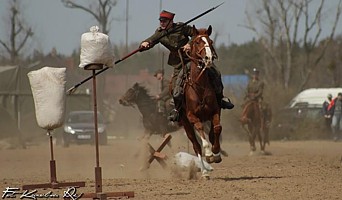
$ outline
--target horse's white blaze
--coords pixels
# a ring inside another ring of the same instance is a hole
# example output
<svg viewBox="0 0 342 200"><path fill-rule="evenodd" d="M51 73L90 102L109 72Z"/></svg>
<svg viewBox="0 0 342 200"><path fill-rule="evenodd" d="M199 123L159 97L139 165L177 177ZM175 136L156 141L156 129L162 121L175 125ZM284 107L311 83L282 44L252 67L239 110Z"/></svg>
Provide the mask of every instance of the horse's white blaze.
<svg viewBox="0 0 342 200"><path fill-rule="evenodd" d="M205 47L206 55L207 59L204 60L205 64L207 65L212 63L213 55L208 41L207 38L203 37L200 38L205 42L205 46L203 47Z"/></svg>

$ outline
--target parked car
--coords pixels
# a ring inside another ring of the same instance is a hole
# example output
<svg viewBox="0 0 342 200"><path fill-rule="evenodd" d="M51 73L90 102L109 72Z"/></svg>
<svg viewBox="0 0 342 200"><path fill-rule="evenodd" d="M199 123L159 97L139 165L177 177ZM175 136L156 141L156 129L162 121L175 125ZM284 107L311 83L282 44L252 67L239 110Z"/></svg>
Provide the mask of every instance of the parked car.
<svg viewBox="0 0 342 200"><path fill-rule="evenodd" d="M324 101L327 100L327 95L332 94L334 98L339 92L342 92L342 88L311 88L303 91L298 94L291 100L287 106L275 113L275 118L272 127L272 132L282 137L299 138L308 138L315 134L315 137L328 137L325 132L326 126L324 122L322 106Z"/></svg>
<svg viewBox="0 0 342 200"><path fill-rule="evenodd" d="M63 141L63 146L67 147L71 143L75 143L79 144L84 143L89 143L94 144L95 138L94 111L83 110L81 111L73 111L68 114L65 121L64 126ZM99 143L103 145L107 144L107 138L106 125L104 122L103 116L98 111L97 119L98 123Z"/></svg>
<svg viewBox="0 0 342 200"><path fill-rule="evenodd" d="M301 103L294 107L286 107L280 110L275 117L273 125L273 130L279 134L283 134L289 136L299 130L310 129L314 129L321 128L324 124L323 125L322 108L320 107L311 107L304 103Z"/></svg>
<svg viewBox="0 0 342 200"><path fill-rule="evenodd" d="M342 88L312 88L304 90L298 94L292 99L287 107L292 108L304 105L305 104L309 107L322 107L323 102L327 99L327 95L330 94L334 97L336 97L339 92L342 92Z"/></svg>

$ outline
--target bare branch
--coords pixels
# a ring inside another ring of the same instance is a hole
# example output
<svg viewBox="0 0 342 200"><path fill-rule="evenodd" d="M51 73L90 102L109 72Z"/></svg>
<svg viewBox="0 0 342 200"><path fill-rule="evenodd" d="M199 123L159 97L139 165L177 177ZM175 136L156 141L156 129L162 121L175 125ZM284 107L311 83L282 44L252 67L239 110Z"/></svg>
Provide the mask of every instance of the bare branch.
<svg viewBox="0 0 342 200"><path fill-rule="evenodd" d="M65 7L73 9L80 9L85 11L92 15L97 21L100 21L99 16L94 12L90 9L79 4L74 3L72 0L62 0L63 4L64 2Z"/></svg>
<svg viewBox="0 0 342 200"><path fill-rule="evenodd" d="M0 44L5 48L6 52L10 55L10 59L12 63L16 62L20 53L20 52L26 44L29 38L33 35L33 30L29 27L25 32L26 27L27 27L20 18L20 8L19 1L15 0L11 0L9 3L10 7L9 11L8 9L9 15L10 30L9 33L9 41L7 42L3 40L0 41Z"/></svg>
<svg viewBox="0 0 342 200"><path fill-rule="evenodd" d="M307 61L306 66L308 68L306 74L304 74L303 81L301 85L301 88L304 88L312 74L313 70L317 67L319 63L322 59L329 45L333 39L336 29L338 22L340 18L341 12L341 2L342 0L339 0L338 6L337 7L337 11L335 16L335 20L329 37L324 41L322 48L318 48L320 49L320 53L317 56L314 61L311 65L309 65L310 59L309 60L311 50L310 49L306 51L307 56L306 54ZM310 68L308 67L311 66Z"/></svg>
<svg viewBox="0 0 342 200"><path fill-rule="evenodd" d="M294 14L294 26L293 37L293 41L297 41L297 36L299 24L299 22L303 12L303 4L301 1L298 5L296 2L297 1L291 1L291 4L295 7Z"/></svg>
<svg viewBox="0 0 342 200"><path fill-rule="evenodd" d="M27 32L26 30L26 34L23 40L19 45L17 49L18 52L23 48L27 41L29 37L33 36L33 31L32 33L31 27Z"/></svg>
<svg viewBox="0 0 342 200"><path fill-rule="evenodd" d="M100 25L101 31L106 34L110 33L108 28L110 25L111 20L109 20L109 17L111 13L113 7L116 6L117 2L116 0L97 0L97 4L96 8L92 8L92 6L90 6L86 7L80 4L76 3L72 0L61 0L64 5L68 8L80 9L89 13L93 16Z"/></svg>
<svg viewBox="0 0 342 200"><path fill-rule="evenodd" d="M313 20L317 22L317 24L318 30L314 40L312 46L315 46L322 31L321 22L321 17L322 9L324 4L324 0L321 0L321 3L316 13L315 20ZM314 25L314 22L313 23Z"/></svg>
<svg viewBox="0 0 342 200"><path fill-rule="evenodd" d="M277 20L275 20L272 16L270 4L268 0L263 0L263 8L265 11L267 16L266 18L261 16L261 12L257 12L259 16L258 20L263 24L264 24L267 29L263 31L267 33L269 40L269 41L264 37L262 35L257 29L253 21L254 17L253 19L250 14L247 12L246 13L245 12L248 23L249 24L244 26L244 27L252 31L256 34L259 39L259 41L268 54L275 65L274 65L276 69L275 71L277 71L281 73L282 69L282 65L281 61L277 57L277 53L275 50L274 41L274 37L276 30L277 24ZM269 22L261 20L259 20L263 18L268 20Z"/></svg>
<svg viewBox="0 0 342 200"><path fill-rule="evenodd" d="M323 49L321 55L315 60L315 64L316 66L323 57L328 46L331 42L334 36L336 29L338 23L340 18L342 6L341 8L342 3L341 5L342 0L339 0L339 1L336 14L335 17L334 25L333 26L329 37L326 41Z"/></svg>
<svg viewBox="0 0 342 200"><path fill-rule="evenodd" d="M9 47L8 48L8 44L7 46L6 43L1 40L0 39L0 43L3 45L7 52L10 52L11 51Z"/></svg>

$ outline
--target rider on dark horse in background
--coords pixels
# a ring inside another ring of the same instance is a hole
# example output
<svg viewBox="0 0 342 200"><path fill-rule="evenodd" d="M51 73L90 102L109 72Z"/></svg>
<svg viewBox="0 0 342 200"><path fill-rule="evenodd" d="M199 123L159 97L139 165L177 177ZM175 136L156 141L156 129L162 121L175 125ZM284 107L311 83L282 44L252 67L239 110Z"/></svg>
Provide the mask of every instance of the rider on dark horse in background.
<svg viewBox="0 0 342 200"><path fill-rule="evenodd" d="M157 111L163 115L166 115L166 112L168 107L167 103L172 97L169 91L170 83L170 81L164 77L164 70L160 69L154 73L154 78L155 76L157 80L160 81L160 93L156 95L157 105Z"/></svg>
<svg viewBox="0 0 342 200"><path fill-rule="evenodd" d="M265 102L263 100L264 82L258 78L260 73L258 69L254 68L253 67L252 78L247 85L245 97L244 100L246 101L244 102L243 107L248 106L250 101L256 101L258 102L261 113L264 119L264 124L268 126L271 120L271 111L268 104Z"/></svg>
<svg viewBox="0 0 342 200"><path fill-rule="evenodd" d="M159 19L160 23L160 27L158 27L154 34L145 40L139 45L146 50L151 48L160 42L163 45L167 48L170 52L168 60L168 64L174 68L171 80L173 100L174 100L175 108L171 112L169 118L170 121L179 121L180 117L179 116L180 111L183 100L183 89L184 79L182 67L182 60L184 65L187 65L191 60L186 56L185 52L190 50L190 44L191 40L189 38L193 37L194 35L192 26L186 25L180 22L174 24L173 19L176 14L163 10L160 14ZM232 109L234 106L229 99L226 100L223 95L223 86L220 73L217 69L213 67L211 71L211 75L213 86L215 89L217 100L221 108L226 109ZM164 37L160 38L160 36L166 33L170 28L178 29ZM161 39L157 41L158 37Z"/></svg>

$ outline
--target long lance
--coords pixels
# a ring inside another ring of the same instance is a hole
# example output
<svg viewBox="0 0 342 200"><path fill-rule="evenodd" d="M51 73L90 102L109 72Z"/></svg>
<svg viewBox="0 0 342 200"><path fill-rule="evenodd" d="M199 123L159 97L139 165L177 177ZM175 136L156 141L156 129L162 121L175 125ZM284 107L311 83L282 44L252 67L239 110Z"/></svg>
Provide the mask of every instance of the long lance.
<svg viewBox="0 0 342 200"><path fill-rule="evenodd" d="M162 38L172 33L176 32L188 24L197 19L216 9L216 8L220 6L225 2L222 2L222 3L206 11L187 21L180 26L173 28L170 29L163 34L159 37L153 42L151 43L154 43L158 41ZM106 66L106 67L97 72L93 75L86 78L69 89L67 90L67 94L73 94L79 86L83 84L95 76L96 76L110 68ZM135 50L118 60L114 63L115 65L119 63L133 55L145 49L144 47L139 47L139 48Z"/></svg>

